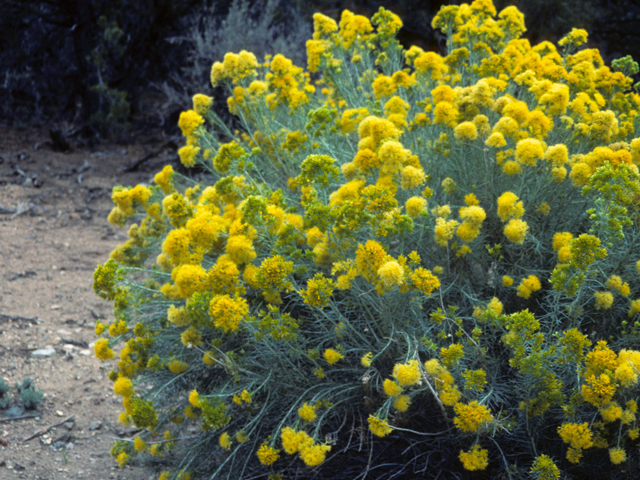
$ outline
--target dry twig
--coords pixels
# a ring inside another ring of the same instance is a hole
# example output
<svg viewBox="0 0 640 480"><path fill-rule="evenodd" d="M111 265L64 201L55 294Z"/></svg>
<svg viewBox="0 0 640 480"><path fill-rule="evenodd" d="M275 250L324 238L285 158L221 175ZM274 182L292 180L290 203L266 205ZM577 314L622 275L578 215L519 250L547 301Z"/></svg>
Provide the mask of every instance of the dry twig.
<svg viewBox="0 0 640 480"><path fill-rule="evenodd" d="M23 440L23 444L39 436L43 435L47 433L52 429L65 423L71 421L75 421L75 418L72 416L56 424L50 425L50 426L40 430Z"/></svg>

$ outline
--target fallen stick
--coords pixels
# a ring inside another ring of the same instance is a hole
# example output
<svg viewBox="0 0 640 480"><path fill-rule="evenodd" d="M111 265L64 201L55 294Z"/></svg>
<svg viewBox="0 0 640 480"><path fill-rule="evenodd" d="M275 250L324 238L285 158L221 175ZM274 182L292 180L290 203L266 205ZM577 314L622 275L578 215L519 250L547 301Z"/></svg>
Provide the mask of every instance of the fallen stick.
<svg viewBox="0 0 640 480"><path fill-rule="evenodd" d="M14 315L0 314L0 321L25 321L29 322L33 324L38 324L39 318L37 317L25 317L17 315Z"/></svg>
<svg viewBox="0 0 640 480"><path fill-rule="evenodd" d="M16 420L30 418L34 418L38 416L39 415L35 414L33 415L25 415L14 417L2 419L0 419L0 423L7 423L11 421Z"/></svg>
<svg viewBox="0 0 640 480"><path fill-rule="evenodd" d="M159 148L149 153L145 156L122 168L122 172L125 173L135 171L139 168L138 167L147 161L161 154L165 149L172 148L176 145L174 141L170 140L164 144Z"/></svg>
<svg viewBox="0 0 640 480"><path fill-rule="evenodd" d="M60 422L56 424L51 425L48 427L40 430L23 440L23 444L39 436L43 435L47 433L52 429L65 423L69 421L75 421L75 417L71 416Z"/></svg>
<svg viewBox="0 0 640 480"><path fill-rule="evenodd" d="M0 214L11 214L16 213L16 209L14 208L8 208L0 206Z"/></svg>

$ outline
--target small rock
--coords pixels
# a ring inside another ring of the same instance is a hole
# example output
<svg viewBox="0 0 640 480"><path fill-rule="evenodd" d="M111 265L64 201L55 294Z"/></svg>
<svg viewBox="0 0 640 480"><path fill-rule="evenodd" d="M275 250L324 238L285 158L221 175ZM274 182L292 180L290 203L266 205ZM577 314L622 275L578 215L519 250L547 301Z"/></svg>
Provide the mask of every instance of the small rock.
<svg viewBox="0 0 640 480"><path fill-rule="evenodd" d="M97 420L89 423L89 430L92 431L100 429L102 426L102 422L98 420Z"/></svg>
<svg viewBox="0 0 640 480"><path fill-rule="evenodd" d="M46 358L51 357L56 354L56 353L55 349L51 348L42 348L44 349L39 349L35 350L31 353L31 357L34 358Z"/></svg>
<svg viewBox="0 0 640 480"><path fill-rule="evenodd" d="M70 344L64 344L62 347L62 349L66 351L73 352L76 347L74 345Z"/></svg>
<svg viewBox="0 0 640 480"><path fill-rule="evenodd" d="M79 353L80 355L87 356L91 355L91 351L87 349L83 350L80 350Z"/></svg>
<svg viewBox="0 0 640 480"><path fill-rule="evenodd" d="M73 450L74 448L74 443L72 442L70 442L66 444L66 450Z"/></svg>
<svg viewBox="0 0 640 480"><path fill-rule="evenodd" d="M51 305L50 309L53 310L57 310L61 309L61 306L59 305Z"/></svg>
<svg viewBox="0 0 640 480"><path fill-rule="evenodd" d="M56 411L56 415L60 416L60 417L64 416L64 413L62 411L58 410Z"/></svg>
<svg viewBox="0 0 640 480"><path fill-rule="evenodd" d="M16 463L15 462L14 468L16 471L20 471L25 470L25 467L23 465Z"/></svg>

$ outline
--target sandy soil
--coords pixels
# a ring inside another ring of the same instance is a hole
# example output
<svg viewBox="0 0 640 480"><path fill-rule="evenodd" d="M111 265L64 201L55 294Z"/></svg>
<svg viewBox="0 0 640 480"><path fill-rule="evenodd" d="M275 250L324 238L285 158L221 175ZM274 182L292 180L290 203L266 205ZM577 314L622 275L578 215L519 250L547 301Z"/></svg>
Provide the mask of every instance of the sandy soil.
<svg viewBox="0 0 640 480"><path fill-rule="evenodd" d="M155 172L176 156L169 148L147 161L134 172L124 173L123 168L161 147L163 141L158 137L140 145L100 145L92 149L76 149L69 153L53 152L46 131L18 131L0 128L0 377L11 387L12 409L0 410L0 479L156 479L158 475L142 466L119 468L108 452L115 439L133 437L133 430L116 422L122 403L113 393L107 376L112 365L97 360L93 354L94 326L97 319L112 320L111 306L95 295L92 289L93 272L97 264L107 261L110 250L127 238L126 232L108 224L106 218L112 206L110 195L112 186L149 182ZM45 395L36 410L24 410L16 384L29 377ZM52 348L56 353L36 359L37 350Z"/></svg>

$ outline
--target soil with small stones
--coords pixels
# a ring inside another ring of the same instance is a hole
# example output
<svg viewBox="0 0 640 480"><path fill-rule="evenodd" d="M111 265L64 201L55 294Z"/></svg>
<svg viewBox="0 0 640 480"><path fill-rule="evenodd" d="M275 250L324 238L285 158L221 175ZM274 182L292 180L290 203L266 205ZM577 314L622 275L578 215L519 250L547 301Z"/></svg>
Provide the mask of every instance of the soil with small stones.
<svg viewBox="0 0 640 480"><path fill-rule="evenodd" d="M121 399L113 394L108 374L113 365L95 359L93 348L95 323L98 319L113 321L112 306L95 295L92 289L93 272L97 264L105 262L113 249L127 238L126 232L109 224L106 219L111 207L111 188L116 185L129 186L150 181L163 165L176 158L175 151L163 149L164 141L159 137L134 145L101 144L91 149L76 148L68 153L54 152L47 131L18 131L0 127L0 378L10 386L11 408L0 410L0 479L140 479L157 478L157 474L139 465L118 467L109 452L114 440L132 438L136 432L118 423L117 416L122 409ZM15 383L21 383L28 377L44 395L36 410L25 409ZM148 156L147 160L131 173L123 169ZM37 358L46 349L45 356Z"/></svg>

